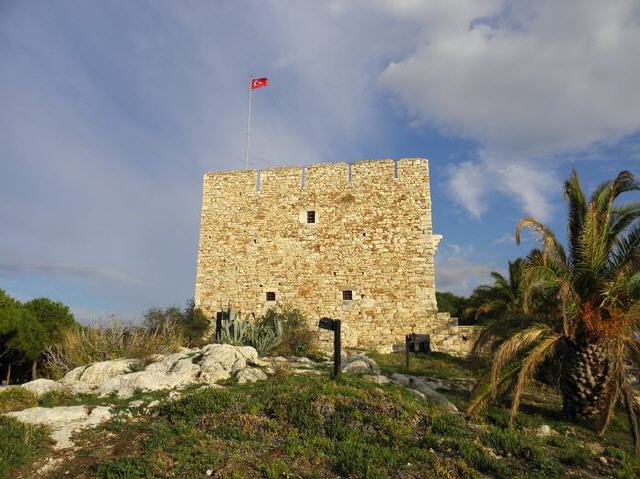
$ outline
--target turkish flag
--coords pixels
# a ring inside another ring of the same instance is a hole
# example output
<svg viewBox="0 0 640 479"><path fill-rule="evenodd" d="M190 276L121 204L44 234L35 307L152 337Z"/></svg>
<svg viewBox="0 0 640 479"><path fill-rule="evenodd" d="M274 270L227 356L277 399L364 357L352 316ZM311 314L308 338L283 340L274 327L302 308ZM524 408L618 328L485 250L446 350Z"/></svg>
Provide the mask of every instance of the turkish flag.
<svg viewBox="0 0 640 479"><path fill-rule="evenodd" d="M261 88L267 86L268 82L268 78L264 77L262 78L252 79L251 82L250 88L253 89Z"/></svg>

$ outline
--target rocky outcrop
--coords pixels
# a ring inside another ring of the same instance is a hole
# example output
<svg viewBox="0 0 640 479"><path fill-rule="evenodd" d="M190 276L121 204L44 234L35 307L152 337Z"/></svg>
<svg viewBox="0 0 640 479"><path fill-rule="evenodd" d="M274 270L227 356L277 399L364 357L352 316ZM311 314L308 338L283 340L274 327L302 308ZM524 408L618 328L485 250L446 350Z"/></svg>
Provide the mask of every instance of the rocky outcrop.
<svg viewBox="0 0 640 479"><path fill-rule="evenodd" d="M88 366L76 368L63 377L60 383L73 392L97 394L106 396L114 393L120 398L130 398L137 389L144 391L164 390L185 387L192 384L213 384L237 375L239 382L252 382L266 378L266 373L256 368L269 364L259 358L255 349L251 347L222 344L209 344L200 349L185 348L179 352L163 356L155 356L153 362L145 367L139 360L120 359L95 363Z"/></svg>
<svg viewBox="0 0 640 479"><path fill-rule="evenodd" d="M64 389L63 385L56 381L48 379L38 379L22 384L21 387L33 393L38 397L39 397L51 391L58 391Z"/></svg>
<svg viewBox="0 0 640 479"><path fill-rule="evenodd" d="M72 446L71 437L73 433L85 428L94 427L110 419L113 416L108 407L100 406L95 407L81 406L64 406L50 408L38 407L26 409L17 412L7 413L6 416L15 418L21 422L29 424L47 426L51 432L51 437L55 442L54 447L58 449L67 448Z"/></svg>
<svg viewBox="0 0 640 479"><path fill-rule="evenodd" d="M390 376L392 381L398 384L412 389L420 393L422 397L452 413L457 413L459 412L456 406L452 403L442 394L435 390L433 383L431 383L420 377L397 373L395 373Z"/></svg>
<svg viewBox="0 0 640 479"><path fill-rule="evenodd" d="M380 374L380 369L376 363L365 355L357 354L347 357L345 360L342 367L342 371L346 373L357 374L377 375Z"/></svg>

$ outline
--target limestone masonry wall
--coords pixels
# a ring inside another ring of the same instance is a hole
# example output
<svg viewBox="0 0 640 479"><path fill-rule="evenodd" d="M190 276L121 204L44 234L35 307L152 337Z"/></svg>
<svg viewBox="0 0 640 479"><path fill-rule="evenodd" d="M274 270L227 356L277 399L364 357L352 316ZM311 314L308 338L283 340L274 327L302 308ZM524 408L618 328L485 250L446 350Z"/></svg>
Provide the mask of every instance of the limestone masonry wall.
<svg viewBox="0 0 640 479"><path fill-rule="evenodd" d="M321 164L310 166L208 173L204 178L201 222L195 293L195 303L211 315L228 304L244 312L262 313L271 306L286 303L302 310L315 328L319 317L326 316L343 320L343 341L346 347L378 347L404 343L404 336L410 332L428 333L439 325L435 295L434 257L440 236L432 233L428 160L416 158L396 160L359 161L350 165L345 163ZM343 291L352 291L352 300L343 300ZM315 213L315 223L307 223L310 210ZM328 333L319 333L321 341L329 340ZM275 301L268 301L267 293L275 293Z"/></svg>

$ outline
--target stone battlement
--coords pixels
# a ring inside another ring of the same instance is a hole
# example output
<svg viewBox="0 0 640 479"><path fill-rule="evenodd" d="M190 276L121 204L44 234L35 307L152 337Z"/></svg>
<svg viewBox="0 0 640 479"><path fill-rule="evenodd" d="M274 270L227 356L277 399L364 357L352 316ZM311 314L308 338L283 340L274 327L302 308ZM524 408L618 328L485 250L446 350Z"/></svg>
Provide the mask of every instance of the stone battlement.
<svg viewBox="0 0 640 479"><path fill-rule="evenodd" d="M206 187L216 189L230 187L246 189L247 192L267 192L284 188L315 189L319 188L354 187L371 183L388 182L396 182L401 183L414 180L416 177L428 180L428 160L419 158L403 158L396 160L389 159L381 160L364 160L351 163L340 162L301 166L280 167L264 169L238 170L215 172L211 172L204 175L204 183Z"/></svg>

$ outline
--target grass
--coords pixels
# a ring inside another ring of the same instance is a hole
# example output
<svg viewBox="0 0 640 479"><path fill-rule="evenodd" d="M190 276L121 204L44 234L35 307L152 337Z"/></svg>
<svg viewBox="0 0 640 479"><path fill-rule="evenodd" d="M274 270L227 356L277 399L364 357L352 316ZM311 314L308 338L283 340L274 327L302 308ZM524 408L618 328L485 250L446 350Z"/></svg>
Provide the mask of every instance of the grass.
<svg viewBox="0 0 640 479"><path fill-rule="evenodd" d="M14 477L11 472L18 467L36 458L44 449L45 444L49 441L45 429L37 426L25 425L12 418L0 416L0 479L8 479Z"/></svg>
<svg viewBox="0 0 640 479"><path fill-rule="evenodd" d="M9 387L0 389L0 413L4 413L21 410L27 408L37 406L37 398L35 394L19 386Z"/></svg>
<svg viewBox="0 0 640 479"><path fill-rule="evenodd" d="M624 420L615 420L607 437L600 439L587 427L562 421L558 413L558 396L550 389L533 390L526 398L514 429L508 429L508 409L497 405L490 408L480 417L471 421L429 405L395 384L375 385L363 378L345 376L335 382L327 376L279 376L251 385L240 385L230 382L225 389L190 390L178 401L164 403L151 414L137 414L134 419L115 419L96 430L86 431L78 438L79 449L74 458L62 466L69 476L115 479L185 477L205 477L209 469L212 477L287 478L307 477L316 478L475 478L486 477L505 478L604 477L629 478L640 477L640 460L633 454ZM435 355L413 359L410 373L430 377L470 377L463 360ZM89 400L51 392L40 399L42 405L75 404ZM138 392L135 398L119 402L115 397L98 399L122 409L133 399L162 398L166 393L145 394ZM603 447L608 464L604 465L583 446L588 442L599 442ZM403 359L402 355L375 356L385 372L395 371L394 364ZM547 437L538 437L535 430L542 424L549 424L558 433ZM462 406L468 399L461 390L446 394ZM34 456L17 455L10 468L28 461Z"/></svg>
<svg viewBox="0 0 640 479"><path fill-rule="evenodd" d="M418 354L410 353L410 367L405 366L405 353L393 353L389 354L371 353L369 356L376 361L383 373L391 373L396 372L413 375L422 375L440 379L461 378L469 378L473 377L471 367L471 363L467 359L454 357L443 353Z"/></svg>

